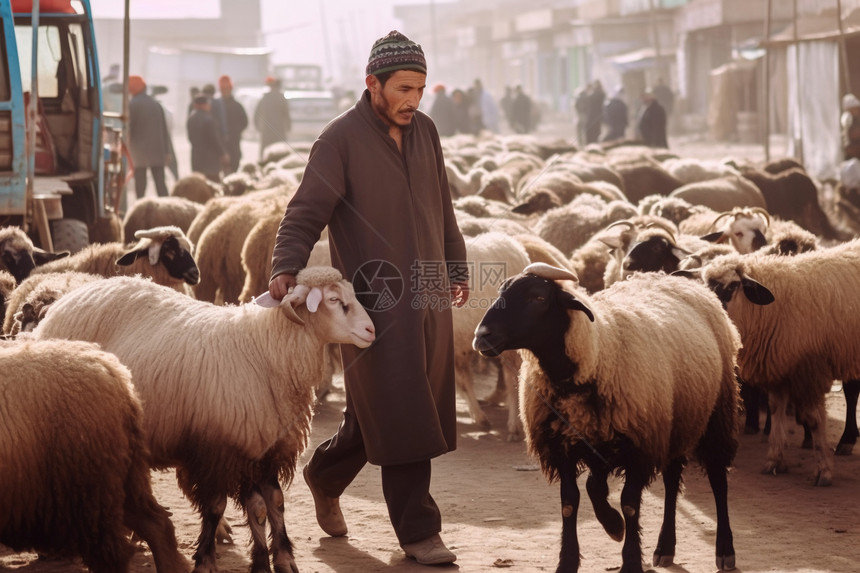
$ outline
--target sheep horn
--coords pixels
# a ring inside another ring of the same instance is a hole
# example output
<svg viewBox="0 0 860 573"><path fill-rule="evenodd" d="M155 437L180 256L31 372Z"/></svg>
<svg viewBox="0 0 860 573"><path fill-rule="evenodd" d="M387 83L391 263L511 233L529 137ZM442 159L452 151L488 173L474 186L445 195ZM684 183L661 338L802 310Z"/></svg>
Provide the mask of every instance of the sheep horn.
<svg viewBox="0 0 860 573"><path fill-rule="evenodd" d="M715 229L718 222L722 219L726 217L734 216L734 212L723 212L713 221L710 227L710 229Z"/></svg>
<svg viewBox="0 0 860 573"><path fill-rule="evenodd" d="M539 277L551 280L570 280L578 283L578 277L570 271L541 262L537 262L530 264L523 269L523 274L532 274Z"/></svg>
<svg viewBox="0 0 860 573"><path fill-rule="evenodd" d="M750 209L753 213L761 216L765 221L767 228L770 224L770 216L766 209L759 207L751 207Z"/></svg>
<svg viewBox="0 0 860 573"><path fill-rule="evenodd" d="M669 235L673 243L677 244L677 239L675 235L674 230L670 228L667 224L661 221L652 221L647 224L645 228L652 228L656 227L665 230Z"/></svg>
<svg viewBox="0 0 860 573"><path fill-rule="evenodd" d="M607 226L604 230L608 230L616 226L625 226L629 229L635 229L635 224L628 220L620 220L614 222Z"/></svg>
<svg viewBox="0 0 860 573"><path fill-rule="evenodd" d="M306 301L310 288L305 285L298 285L293 288L291 292L284 297L280 305L287 317L292 321L303 326L305 323L303 319L299 317L295 309Z"/></svg>

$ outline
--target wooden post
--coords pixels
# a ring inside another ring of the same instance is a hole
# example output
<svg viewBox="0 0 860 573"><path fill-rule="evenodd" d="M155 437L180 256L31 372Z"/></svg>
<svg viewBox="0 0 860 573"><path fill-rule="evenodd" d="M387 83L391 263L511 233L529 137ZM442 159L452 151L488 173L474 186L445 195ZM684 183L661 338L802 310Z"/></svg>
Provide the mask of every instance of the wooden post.
<svg viewBox="0 0 860 573"><path fill-rule="evenodd" d="M770 163L770 78L771 74L770 69L770 47L768 44L765 49L764 61L763 65L764 71L764 76L763 80L764 86L764 116L763 120L764 154L766 163ZM772 0L767 0L766 5L766 13L764 21L765 26L764 31L764 37L766 42L770 41L772 5Z"/></svg>
<svg viewBox="0 0 860 573"><path fill-rule="evenodd" d="M799 141L797 142L799 150L799 160L802 165L804 162L803 133L803 110L801 88L801 80L800 76L801 72L800 65L800 44L798 34L798 21L797 0L793 0L793 36L795 52L795 58L796 96L798 117Z"/></svg>
<svg viewBox="0 0 860 573"><path fill-rule="evenodd" d="M843 95L851 92L850 70L849 69L847 52L842 19L842 5L841 0L837 0L837 19L839 34L838 42L840 54L840 69L842 77L842 83Z"/></svg>

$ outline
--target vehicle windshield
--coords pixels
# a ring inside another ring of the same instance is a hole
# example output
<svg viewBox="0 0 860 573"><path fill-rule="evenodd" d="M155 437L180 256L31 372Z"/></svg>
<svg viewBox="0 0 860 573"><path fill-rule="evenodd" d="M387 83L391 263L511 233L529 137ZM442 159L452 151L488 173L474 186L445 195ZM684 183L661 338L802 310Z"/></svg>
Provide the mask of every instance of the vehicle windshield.
<svg viewBox="0 0 860 573"><path fill-rule="evenodd" d="M40 98L60 98L63 89L74 85L81 86L88 85L84 75L86 71L83 33L80 24L67 24L69 42L68 53L71 60L71 69L67 66L62 66L63 52L62 37L60 27L54 24L41 24L37 32L38 38L38 90ZM15 25L15 32L21 72L22 90L29 93L31 87L32 43L32 26L25 24ZM65 73L72 73L77 77L65 78Z"/></svg>

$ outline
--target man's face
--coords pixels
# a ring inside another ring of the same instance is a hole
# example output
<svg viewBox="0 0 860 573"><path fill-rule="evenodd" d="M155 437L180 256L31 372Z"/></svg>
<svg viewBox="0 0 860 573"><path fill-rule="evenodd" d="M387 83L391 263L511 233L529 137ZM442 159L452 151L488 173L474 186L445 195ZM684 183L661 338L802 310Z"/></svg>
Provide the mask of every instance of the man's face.
<svg viewBox="0 0 860 573"><path fill-rule="evenodd" d="M371 75L366 77L366 84L371 95L371 103L378 116L389 126L406 126L410 124L422 98L427 75L416 71L404 70L398 70L391 75L384 87L375 76Z"/></svg>
<svg viewBox="0 0 860 573"><path fill-rule="evenodd" d="M219 87L220 91L223 98L229 98L232 94L232 85L225 83L223 83L219 85Z"/></svg>

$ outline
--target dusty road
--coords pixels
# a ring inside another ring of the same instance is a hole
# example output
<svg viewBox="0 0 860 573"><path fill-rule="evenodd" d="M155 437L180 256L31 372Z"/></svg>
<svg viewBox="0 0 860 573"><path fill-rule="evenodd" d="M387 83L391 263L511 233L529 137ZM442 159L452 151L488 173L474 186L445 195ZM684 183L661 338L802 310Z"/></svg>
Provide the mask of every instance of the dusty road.
<svg viewBox="0 0 860 573"><path fill-rule="evenodd" d="M464 403L460 403L459 449L435 461L432 491L442 510L444 521L443 537L458 555L457 565L429 570L404 557L393 536L382 497L378 467L366 466L341 501L351 533L345 538L327 538L316 525L311 497L300 475L287 492L287 530L296 547L296 559L302 573L360 573L382 571L410 572L440 570L474 573L505 569L526 572L554 571L559 547L560 519L557 485L548 485L526 456L524 444L504 442L505 411L499 407L488 410L493 427L488 433L471 424ZM766 448L760 436L743 436L736 464L729 477L730 508L739 572L857 573L860 561L860 452L836 459L833 487L812 487L812 452L798 448L803 432L797 427L788 456L791 472L776 477L760 475ZM664 570L670 573L701 573L714 571L715 513L707 480L694 463L685 473L686 490L679 504L676 565ZM583 560L581 571L596 573L620 568L620 545L608 538L597 523L586 500L580 507L579 529ZM176 487L172 471L152 474L158 500L172 510L181 550L190 557L199 528L198 519ZM219 567L226 573L247 572L248 530L236 508L230 506L227 516L234 529L235 544L219 546ZM84 569L74 563L40 561L35 555L0 552L0 570L21 573L76 573ZM648 562L656 542L662 508L662 486L659 479L643 499L643 555ZM335 430L343 404L343 392L334 392L319 408L313 423L312 447ZM830 444L835 444L842 429L845 408L841 392L828 394ZM154 570L148 550L144 546L134 560L132 573L150 573ZM614 479L610 500L617 508L620 482ZM489 389L485 379L478 396L486 395Z"/></svg>

